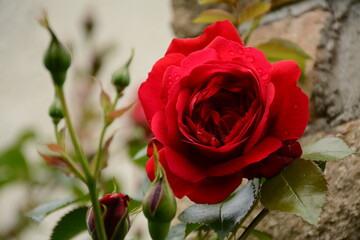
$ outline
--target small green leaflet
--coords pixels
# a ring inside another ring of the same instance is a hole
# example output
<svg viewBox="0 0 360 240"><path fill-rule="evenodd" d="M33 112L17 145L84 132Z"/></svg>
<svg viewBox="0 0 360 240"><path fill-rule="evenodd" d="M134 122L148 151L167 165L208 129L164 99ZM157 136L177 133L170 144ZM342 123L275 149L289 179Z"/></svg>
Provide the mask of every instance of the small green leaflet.
<svg viewBox="0 0 360 240"><path fill-rule="evenodd" d="M86 225L86 219L87 207L81 207L71 211L61 218L59 222L58 222L53 230L50 240L68 240L74 237L80 233L86 230L87 226Z"/></svg>
<svg viewBox="0 0 360 240"><path fill-rule="evenodd" d="M326 161L330 161L339 160L348 156L355 153L355 152L348 147L348 146L342 139L334 137L330 137L328 138L324 138L312 144L306 146L301 149L303 149L303 153L301 157L301 158L309 160Z"/></svg>
<svg viewBox="0 0 360 240"><path fill-rule="evenodd" d="M252 19L254 19L267 13L271 8L271 4L267 3L257 2L252 2L244 7L242 10L238 19L238 23L241 24Z"/></svg>
<svg viewBox="0 0 360 240"><path fill-rule="evenodd" d="M228 4L232 6L234 4L234 0L200 0L199 1L200 4L213 3L223 3ZM238 0L235 0L236 1Z"/></svg>
<svg viewBox="0 0 360 240"><path fill-rule="evenodd" d="M256 48L262 51L263 51L266 56L266 57L271 63L283 60L292 60L296 61L300 68L302 73L302 78L306 68L306 61L311 58L308 54L303 51L299 46L292 42L284 39L274 38L265 43L256 46Z"/></svg>
<svg viewBox="0 0 360 240"><path fill-rule="evenodd" d="M260 191L261 199L261 203L267 208L271 210L279 210L293 213L301 217L306 221L314 225L316 225L326 198L327 188L326 181L320 169L311 161L300 159L296 159L284 169L281 173L274 177L267 180L262 186Z"/></svg>
<svg viewBox="0 0 360 240"><path fill-rule="evenodd" d="M45 203L37 207L28 213L27 214L28 217L32 218L35 222L39 223L48 215L57 210L61 209L70 205L74 203L84 202L88 201L88 196L85 196L79 199L70 198L64 199L59 199Z"/></svg>
<svg viewBox="0 0 360 240"><path fill-rule="evenodd" d="M224 239L234 228L248 213L253 206L256 200L258 194L259 186L259 180L255 178L255 180L247 182L245 186L238 188L230 198L222 203L209 205L207 204L197 204L193 205L186 209L180 214L179 219L180 221L188 223L202 223L206 224L214 230L217 234L220 239Z"/></svg>
<svg viewBox="0 0 360 240"><path fill-rule="evenodd" d="M212 23L217 21L228 20L233 23L235 22L235 20L234 16L227 12L221 9L211 9L201 12L200 14L197 18L192 21L195 23Z"/></svg>

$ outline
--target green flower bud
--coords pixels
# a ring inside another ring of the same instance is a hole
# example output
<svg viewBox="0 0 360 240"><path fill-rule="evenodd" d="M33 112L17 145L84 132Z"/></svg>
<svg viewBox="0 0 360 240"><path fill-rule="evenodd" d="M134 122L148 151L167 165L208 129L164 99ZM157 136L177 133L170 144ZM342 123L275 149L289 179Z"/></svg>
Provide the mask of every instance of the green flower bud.
<svg viewBox="0 0 360 240"><path fill-rule="evenodd" d="M64 116L60 100L59 101L58 97L55 97L52 104L51 105L49 109L49 114L52 119L54 124L56 125L62 120Z"/></svg>
<svg viewBox="0 0 360 240"><path fill-rule="evenodd" d="M45 53L44 60L44 64L47 69L48 69L52 76L54 84L60 87L64 84L66 77L66 73L71 63L71 56L69 50L66 48L61 44L52 30L49 26L50 25L46 25L47 28L51 35L51 41L47 50Z"/></svg>
<svg viewBox="0 0 360 240"><path fill-rule="evenodd" d="M168 233L170 226L171 220L175 217L176 213L176 201L173 193L164 175L160 177L155 179L150 188L146 194L143 203L143 212L145 216L148 220L148 226L151 237L155 240L164 240Z"/></svg>
<svg viewBox="0 0 360 240"><path fill-rule="evenodd" d="M131 63L134 53L132 50L131 55L126 63L118 70L113 74L112 78L112 82L116 89L119 94L124 90L124 88L128 86L130 82L130 78L129 67Z"/></svg>

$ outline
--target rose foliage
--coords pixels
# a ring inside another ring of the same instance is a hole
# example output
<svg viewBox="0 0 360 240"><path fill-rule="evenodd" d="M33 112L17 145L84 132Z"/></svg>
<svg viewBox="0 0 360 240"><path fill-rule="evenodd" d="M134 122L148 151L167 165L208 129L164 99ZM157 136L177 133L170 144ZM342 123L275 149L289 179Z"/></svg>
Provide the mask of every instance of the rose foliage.
<svg viewBox="0 0 360 240"><path fill-rule="evenodd" d="M200 37L189 39L173 39L164 57L156 62L146 80L139 89L139 97L154 136L159 151L160 161L166 173L169 183L178 199L187 196L196 203L217 203L223 201L237 188L244 178L265 177L269 178L277 174L294 159L300 157L302 150L297 140L303 133L308 121L308 98L296 85L300 75L300 69L294 61L281 61L273 64L269 63L262 52L252 47L245 47L236 30L228 20L211 24ZM145 167L150 179L154 180L154 157L152 155Z"/></svg>

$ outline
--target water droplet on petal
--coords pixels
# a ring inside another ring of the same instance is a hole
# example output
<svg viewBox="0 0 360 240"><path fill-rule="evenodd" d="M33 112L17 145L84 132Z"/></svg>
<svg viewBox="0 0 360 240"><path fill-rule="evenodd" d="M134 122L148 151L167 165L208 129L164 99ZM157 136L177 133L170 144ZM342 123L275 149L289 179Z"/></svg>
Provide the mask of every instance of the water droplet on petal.
<svg viewBox="0 0 360 240"><path fill-rule="evenodd" d="M261 76L263 80L267 80L269 77L270 76L269 73L265 73L265 74Z"/></svg>
<svg viewBox="0 0 360 240"><path fill-rule="evenodd" d="M177 81L181 78L180 77L179 75L175 75L175 79L174 77L175 81Z"/></svg>
<svg viewBox="0 0 360 240"><path fill-rule="evenodd" d="M283 133L285 134L283 135L289 135L289 133L286 129Z"/></svg>
<svg viewBox="0 0 360 240"><path fill-rule="evenodd" d="M238 48L237 51L238 54L242 55L244 52L243 48Z"/></svg>
<svg viewBox="0 0 360 240"><path fill-rule="evenodd" d="M259 68L257 69L258 73L262 73L263 71L263 69L261 68Z"/></svg>
<svg viewBox="0 0 360 240"><path fill-rule="evenodd" d="M251 50L251 48L247 47L245 49L246 52L250 52Z"/></svg>
<svg viewBox="0 0 360 240"><path fill-rule="evenodd" d="M296 105L293 105L294 110L295 109L299 109L299 105L298 104L294 104Z"/></svg>
<svg viewBox="0 0 360 240"><path fill-rule="evenodd" d="M247 56L246 59L248 62L253 63L255 61L254 57L250 56Z"/></svg>
<svg viewBox="0 0 360 240"><path fill-rule="evenodd" d="M235 52L231 50L227 53L229 53L229 55L234 56L235 54Z"/></svg>

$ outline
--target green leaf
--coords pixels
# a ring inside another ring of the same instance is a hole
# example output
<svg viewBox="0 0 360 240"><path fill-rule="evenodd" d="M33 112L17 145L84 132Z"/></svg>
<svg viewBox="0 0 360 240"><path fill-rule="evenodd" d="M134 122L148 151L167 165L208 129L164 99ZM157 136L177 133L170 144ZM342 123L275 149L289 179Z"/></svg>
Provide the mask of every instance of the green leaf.
<svg viewBox="0 0 360 240"><path fill-rule="evenodd" d="M23 132L18 138L15 142L5 149L0 153L0 187L8 183L19 180L24 180L29 181L29 171L26 157L23 153L23 147L27 141L35 136L34 132L29 130Z"/></svg>
<svg viewBox="0 0 360 240"><path fill-rule="evenodd" d="M202 226L204 224L190 223L180 223L176 225L171 227L170 229L167 237L166 240L183 240L192 232L196 230Z"/></svg>
<svg viewBox="0 0 360 240"><path fill-rule="evenodd" d="M207 204L197 204L193 205L186 209L180 214L179 219L180 221L188 223L202 223L206 224L214 230L217 234L220 239L224 239L234 228L248 213L251 209L256 201L258 193L259 181L256 179L252 181L248 181L244 187L238 188L230 198L222 203L209 205Z"/></svg>
<svg viewBox="0 0 360 240"><path fill-rule="evenodd" d="M224 3L229 5L233 5L234 4L234 0L201 0L199 2L202 6L202 4L211 3ZM235 0L236 1L238 0Z"/></svg>
<svg viewBox="0 0 360 240"><path fill-rule="evenodd" d="M256 3L251 3L245 6L240 13L238 20L239 25L240 25L245 22L263 15L268 12L271 8L271 4L270 3L254 2Z"/></svg>
<svg viewBox="0 0 360 240"><path fill-rule="evenodd" d="M58 210L68 206L75 203L85 202L88 200L88 196L86 196L79 199L67 198L69 199L60 199L48 202L41 205L37 207L28 213L27 214L28 217L32 218L35 222L39 223L48 215Z"/></svg>
<svg viewBox="0 0 360 240"><path fill-rule="evenodd" d="M220 9L209 9L211 10L206 10L201 13L197 18L192 21L195 23L212 23L217 21L228 20L234 23L235 22L235 18L230 13Z"/></svg>
<svg viewBox="0 0 360 240"><path fill-rule="evenodd" d="M330 137L328 138L324 138L312 144L310 144L302 148L303 149L303 153L301 157L308 160L327 161L331 161L338 160L342 159L352 154L356 153L348 147L348 146L342 139L334 137Z"/></svg>
<svg viewBox="0 0 360 240"><path fill-rule="evenodd" d="M87 229L86 223L86 219L87 207L80 207L68 213L64 216L62 217L53 230L50 240L68 240L74 237Z"/></svg>
<svg viewBox="0 0 360 240"><path fill-rule="evenodd" d="M293 43L290 41L282 39L274 38L267 42L256 46L256 48L264 52L264 53L269 61L273 63L278 61L285 60L292 60L296 61L300 68L303 74L305 72L306 64L306 60L311 59L311 57L300 48L297 44Z"/></svg>
<svg viewBox="0 0 360 240"><path fill-rule="evenodd" d="M145 168L146 162L148 161L149 157L147 155L147 146L144 147L137 152L133 158L134 163L141 167Z"/></svg>
<svg viewBox="0 0 360 240"><path fill-rule="evenodd" d="M321 171L313 162L302 159L296 159L284 169L281 173L274 177L267 180L262 186L260 191L261 193L261 202L267 209L284 211L293 213L301 217L306 221L312 224L316 225L323 206L326 199L327 188L326 181Z"/></svg>
<svg viewBox="0 0 360 240"><path fill-rule="evenodd" d="M130 203L128 207L128 212L131 213L134 211L136 211L136 209L141 208L142 204L142 201L136 200L138 199L130 198Z"/></svg>
<svg viewBox="0 0 360 240"><path fill-rule="evenodd" d="M271 4L272 3L274 8L276 8L280 6L288 4L294 2L303 1L301 0L271 0Z"/></svg>

